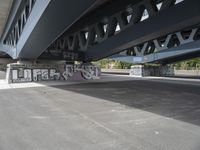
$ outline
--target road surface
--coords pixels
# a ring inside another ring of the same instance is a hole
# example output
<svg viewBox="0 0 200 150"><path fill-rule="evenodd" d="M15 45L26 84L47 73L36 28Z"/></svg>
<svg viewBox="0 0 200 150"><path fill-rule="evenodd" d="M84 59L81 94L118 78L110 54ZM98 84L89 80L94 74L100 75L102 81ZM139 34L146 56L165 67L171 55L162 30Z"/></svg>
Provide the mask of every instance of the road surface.
<svg viewBox="0 0 200 150"><path fill-rule="evenodd" d="M161 78L131 78L123 76L109 75L104 75L100 81L81 82L77 82L69 84L55 85L57 84L26 88L14 86L0 90L0 150L200 150L200 81L181 80Z"/></svg>

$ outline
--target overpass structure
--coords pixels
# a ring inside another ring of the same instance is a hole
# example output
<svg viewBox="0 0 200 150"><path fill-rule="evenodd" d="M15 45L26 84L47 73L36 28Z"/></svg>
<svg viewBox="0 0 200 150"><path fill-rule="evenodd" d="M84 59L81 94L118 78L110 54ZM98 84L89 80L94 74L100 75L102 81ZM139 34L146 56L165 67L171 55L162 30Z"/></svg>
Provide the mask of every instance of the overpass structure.
<svg viewBox="0 0 200 150"><path fill-rule="evenodd" d="M200 54L200 0L108 0L35 0L2 0L0 6L5 6L1 9L3 18L0 23L0 57L10 57L16 60L60 60L89 62L99 60L108 57L132 63L144 63L153 62L165 64L190 58L198 57Z"/></svg>

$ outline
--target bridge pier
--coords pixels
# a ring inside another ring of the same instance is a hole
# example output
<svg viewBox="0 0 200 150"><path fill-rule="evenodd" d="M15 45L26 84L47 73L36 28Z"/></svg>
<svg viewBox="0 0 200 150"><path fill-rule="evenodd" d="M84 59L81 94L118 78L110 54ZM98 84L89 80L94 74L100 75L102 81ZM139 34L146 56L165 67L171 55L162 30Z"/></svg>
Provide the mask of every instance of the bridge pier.
<svg viewBox="0 0 200 150"><path fill-rule="evenodd" d="M67 64L63 63L59 64L38 64L30 62L24 61L18 61L18 63L12 63L7 65L6 79L7 83L12 83L33 82L43 81L62 80L92 80L99 79L100 74L101 72L99 67L92 64Z"/></svg>
<svg viewBox="0 0 200 150"><path fill-rule="evenodd" d="M174 74L174 69L167 65L155 66L148 66L144 64L139 64L141 65L135 65L131 67L130 72L130 76L140 77L153 76L173 76Z"/></svg>

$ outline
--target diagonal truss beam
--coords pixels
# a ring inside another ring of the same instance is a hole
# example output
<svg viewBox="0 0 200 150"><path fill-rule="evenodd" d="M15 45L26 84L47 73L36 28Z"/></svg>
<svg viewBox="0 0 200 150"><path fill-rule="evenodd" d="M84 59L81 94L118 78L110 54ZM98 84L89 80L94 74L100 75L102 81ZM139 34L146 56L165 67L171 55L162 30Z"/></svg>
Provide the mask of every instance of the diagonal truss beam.
<svg viewBox="0 0 200 150"><path fill-rule="evenodd" d="M9 45L16 48L15 55L10 55L14 58L18 58L31 59L39 57L49 46L52 42L66 30L76 21L83 15L93 7L100 0L83 0L85 1L79 0L75 1L57 0L23 0L28 3L26 5L26 2L24 7L17 18L14 22L14 27L4 36L3 41L3 45Z"/></svg>
<svg viewBox="0 0 200 150"><path fill-rule="evenodd" d="M26 37L26 33L25 31L24 37L20 38L20 39L17 46L17 51L18 49L17 56L20 58L36 58L40 56L49 46L52 42L66 30L77 20L91 8L98 0L79 0L75 1L57 0L51 0L45 10L40 17L37 22L34 26L32 32L28 35L30 36ZM37 15L37 10L32 9L32 15L34 16L30 17L33 19L35 14L36 17ZM37 0L35 4L36 9L37 8L41 6L36 7L38 1L39 4L40 0ZM27 28L27 33L28 31L28 26Z"/></svg>
<svg viewBox="0 0 200 150"><path fill-rule="evenodd" d="M112 59L113 59L130 63L139 64L152 63L150 62L159 63L173 63L182 60L190 59L191 58L195 58L200 56L200 40L196 41L182 45L181 46L169 49L168 49L154 53L144 56L129 56L117 54L110 57ZM169 62L166 62L167 61Z"/></svg>
<svg viewBox="0 0 200 150"><path fill-rule="evenodd" d="M197 24L200 23L200 7L199 9L200 1L198 0L185 0L185 1L168 9L164 9L157 14L153 17L142 22L138 24L134 24L125 29L118 34L109 38L101 43L98 44L88 49L86 53L85 58L86 61L97 60L120 52L124 50L125 49L132 47L150 40L152 40L164 35L178 31L184 28L192 26Z"/></svg>
<svg viewBox="0 0 200 150"><path fill-rule="evenodd" d="M10 56L15 56L16 54L16 49L14 47L7 45L0 44L0 52L4 52Z"/></svg>
<svg viewBox="0 0 200 150"><path fill-rule="evenodd" d="M148 41L142 44L137 45L130 49L122 52L122 56L124 53L125 55L134 56L138 56L140 57L148 55L154 53L173 48L179 47L182 45L196 41L200 40L200 27L196 26L195 27L186 29L183 30L175 33L160 37L160 38Z"/></svg>

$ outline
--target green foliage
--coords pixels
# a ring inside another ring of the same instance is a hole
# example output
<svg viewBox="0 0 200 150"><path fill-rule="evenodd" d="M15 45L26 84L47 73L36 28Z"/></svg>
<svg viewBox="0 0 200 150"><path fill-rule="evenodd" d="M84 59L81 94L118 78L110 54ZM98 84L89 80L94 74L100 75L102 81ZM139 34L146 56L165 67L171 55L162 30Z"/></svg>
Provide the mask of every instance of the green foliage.
<svg viewBox="0 0 200 150"><path fill-rule="evenodd" d="M176 69L181 70L193 70L200 69L200 58L196 58L194 59L185 61L176 63L175 66Z"/></svg>
<svg viewBox="0 0 200 150"><path fill-rule="evenodd" d="M130 69L133 64L119 61L108 59L103 59L101 60L96 62L92 62L97 65L98 65L102 68L103 68L110 69L108 68L117 69Z"/></svg>
<svg viewBox="0 0 200 150"><path fill-rule="evenodd" d="M134 64L123 62L115 60L107 59L103 59L101 60L96 62L92 62L95 64L101 67L102 68L103 68L110 69L108 68L117 69L130 69L133 64L134 66ZM181 70L191 70L200 69L200 58L195 58L195 59L179 62L178 62L173 65L176 69ZM156 64L144 64L147 66L159 66Z"/></svg>

